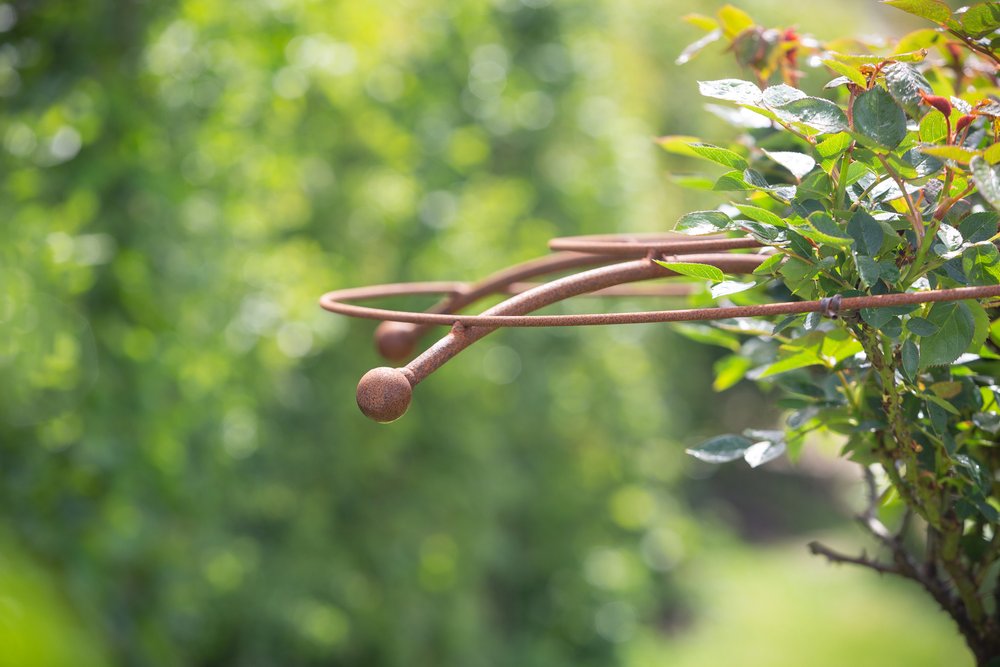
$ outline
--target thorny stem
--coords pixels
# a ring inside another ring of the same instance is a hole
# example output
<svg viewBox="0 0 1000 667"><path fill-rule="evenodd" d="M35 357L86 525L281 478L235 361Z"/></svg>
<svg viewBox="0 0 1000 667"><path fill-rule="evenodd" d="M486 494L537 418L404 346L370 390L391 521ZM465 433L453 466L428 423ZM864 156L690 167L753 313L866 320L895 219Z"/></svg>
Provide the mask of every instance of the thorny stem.
<svg viewBox="0 0 1000 667"><path fill-rule="evenodd" d="M1000 57L990 49L977 44L972 38L958 31L949 29L949 33L959 39L969 48L979 54L985 56L993 61L996 67L1000 68Z"/></svg>
<svg viewBox="0 0 1000 667"><path fill-rule="evenodd" d="M906 189L904 182L897 172L889 165L885 157L879 153L875 153L877 157L887 172L893 179L899 188L906 203L909 213L908 217L915 235L919 244L923 240L924 236L922 217L919 211L914 204L912 198Z"/></svg>

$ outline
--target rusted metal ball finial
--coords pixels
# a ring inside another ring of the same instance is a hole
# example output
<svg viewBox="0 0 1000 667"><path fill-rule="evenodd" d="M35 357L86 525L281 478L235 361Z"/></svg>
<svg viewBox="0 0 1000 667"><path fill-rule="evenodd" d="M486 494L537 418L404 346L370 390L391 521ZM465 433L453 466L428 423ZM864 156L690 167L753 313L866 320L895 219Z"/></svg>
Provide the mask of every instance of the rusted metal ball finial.
<svg viewBox="0 0 1000 667"><path fill-rule="evenodd" d="M359 408L368 417L380 423L387 423L397 420L406 412L412 398L412 388L409 380L402 370L396 368L378 367L367 372L359 382L356 395Z"/></svg>
<svg viewBox="0 0 1000 667"><path fill-rule="evenodd" d="M375 332L375 342L377 350L384 359L395 362L400 362L406 360L412 355L416 342L413 325L407 323L386 321L378 325Z"/></svg>

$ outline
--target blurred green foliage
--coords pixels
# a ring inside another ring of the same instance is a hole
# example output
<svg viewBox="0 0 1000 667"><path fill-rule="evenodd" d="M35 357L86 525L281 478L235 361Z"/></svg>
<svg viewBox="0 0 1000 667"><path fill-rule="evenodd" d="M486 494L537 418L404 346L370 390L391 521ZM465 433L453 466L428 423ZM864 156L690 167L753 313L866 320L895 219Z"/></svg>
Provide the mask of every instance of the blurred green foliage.
<svg viewBox="0 0 1000 667"><path fill-rule="evenodd" d="M654 133L696 131L711 120L666 84L677 75L692 83L707 62L676 75L669 64L692 33L675 20L694 3L467 0L87 2L25 0L0 6L0 220L0 502L4 524L26 577L51 577L24 595L38 603L34 613L84 655L122 665L266 664L611 666L637 633L672 627L687 614L675 574L700 547L699 521L672 491L683 474L680 439L727 399L708 401L707 353L686 347L665 328L503 333L479 344L421 387L406 419L388 428L369 423L354 406L354 382L378 361L371 349L371 326L322 313L315 299L333 287L412 279L470 279L542 252L550 235L667 228L693 200L664 186ZM830 6L807 17L814 30L838 11ZM39 653L16 664L61 664Z"/></svg>

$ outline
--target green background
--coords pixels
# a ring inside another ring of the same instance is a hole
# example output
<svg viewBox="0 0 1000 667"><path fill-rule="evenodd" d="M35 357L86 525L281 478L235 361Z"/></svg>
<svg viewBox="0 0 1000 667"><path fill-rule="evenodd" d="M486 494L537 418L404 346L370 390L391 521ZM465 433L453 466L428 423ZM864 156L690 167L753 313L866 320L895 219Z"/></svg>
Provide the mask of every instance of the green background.
<svg viewBox="0 0 1000 667"><path fill-rule="evenodd" d="M711 351L685 342L667 327L508 331L478 343L420 386L407 417L389 427L365 421L353 403L356 380L376 364L369 324L321 312L316 298L332 288L406 280L471 280L543 252L551 235L667 230L682 212L721 200L683 192L665 179L666 170L692 166L661 154L650 138L664 133L729 137L696 96L696 79L738 75L717 46L683 69L672 60L698 33L678 18L722 3L638 0L150 1L62 1L0 4L0 647L3 667L74 665L705 665L965 664L953 627L917 591L811 560L803 546L806 532L842 530L837 488L850 485L821 466L823 473L710 472L681 454L700 435L770 424L775 418L749 388L711 395ZM793 24L827 39L860 31L901 34L906 18L869 2L788 4L757 1L742 5L763 23ZM602 307L584 300L563 312Z"/></svg>

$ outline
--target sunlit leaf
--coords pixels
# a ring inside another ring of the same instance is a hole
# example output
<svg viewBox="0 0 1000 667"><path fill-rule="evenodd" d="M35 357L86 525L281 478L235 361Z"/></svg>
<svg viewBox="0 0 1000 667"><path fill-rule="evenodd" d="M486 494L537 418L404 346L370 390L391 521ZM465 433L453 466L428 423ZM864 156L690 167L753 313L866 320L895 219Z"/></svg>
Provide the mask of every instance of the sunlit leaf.
<svg viewBox="0 0 1000 667"><path fill-rule="evenodd" d="M960 23L967 32L974 37L981 37L994 32L1000 28L1000 6L995 2L983 2L970 7L964 12L960 14Z"/></svg>
<svg viewBox="0 0 1000 667"><path fill-rule="evenodd" d="M728 228L733 221L726 214L719 211L695 211L682 216L674 227L674 231L695 235L720 232Z"/></svg>
<svg viewBox="0 0 1000 667"><path fill-rule="evenodd" d="M974 156L969 163L972 171L973 179L979 192L990 204L996 208L1000 208L1000 166L991 166L981 156Z"/></svg>
<svg viewBox="0 0 1000 667"><path fill-rule="evenodd" d="M808 155L801 153L785 151L765 151L763 152L770 158L791 172L797 179L801 179L805 176L815 167L816 163L815 159Z"/></svg>
<svg viewBox="0 0 1000 667"><path fill-rule="evenodd" d="M757 282L742 282L725 280L714 285L710 289L710 293L712 297L716 299L745 291L757 286Z"/></svg>
<svg viewBox="0 0 1000 667"><path fill-rule="evenodd" d="M695 447L687 449L686 453L706 462L713 463L724 463L742 458L747 449L754 444L748 439L742 436L729 434L718 436L710 439Z"/></svg>
<svg viewBox="0 0 1000 667"><path fill-rule="evenodd" d="M760 101L762 92L755 84L747 81L735 79L723 79L719 80L698 82L699 90L702 95L713 98L753 105Z"/></svg>
<svg viewBox="0 0 1000 667"><path fill-rule="evenodd" d="M948 22L952 14L951 10L945 3L938 0L883 0L884 4L890 5L908 13L924 18L943 25Z"/></svg>
<svg viewBox="0 0 1000 667"><path fill-rule="evenodd" d="M659 260L653 260L659 265L669 270L681 275L718 282L725 280L725 274L717 267L705 264L689 262L670 262Z"/></svg>

